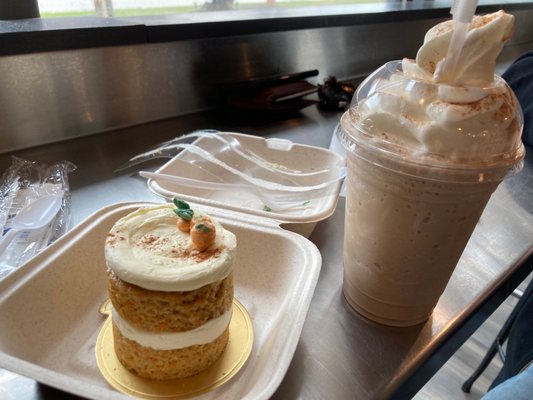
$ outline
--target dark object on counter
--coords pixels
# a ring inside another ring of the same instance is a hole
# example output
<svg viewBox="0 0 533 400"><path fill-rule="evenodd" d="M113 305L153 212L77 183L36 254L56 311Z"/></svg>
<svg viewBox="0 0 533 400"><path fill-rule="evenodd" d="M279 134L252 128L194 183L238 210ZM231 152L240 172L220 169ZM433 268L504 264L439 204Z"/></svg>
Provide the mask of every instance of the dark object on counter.
<svg viewBox="0 0 533 400"><path fill-rule="evenodd" d="M337 80L334 76L330 76L325 81L323 85L318 85L318 93L320 101L320 107L329 110L344 110L351 102L351 100L355 92L355 86L350 83L337 81Z"/></svg>
<svg viewBox="0 0 533 400"><path fill-rule="evenodd" d="M262 89L266 87L292 82L296 82L310 77L317 76L319 72L318 70L310 70L301 72L286 74L280 74L262 77L248 79L243 81L232 81L219 84L218 86L221 91L228 94L233 93L248 93L254 90Z"/></svg>
<svg viewBox="0 0 533 400"><path fill-rule="evenodd" d="M37 0L19 0L15 1L8 1L0 2L0 20L14 20L32 18L39 18L40 16L39 8Z"/></svg>
<svg viewBox="0 0 533 400"><path fill-rule="evenodd" d="M303 98L303 97L316 92L317 87L305 81L288 83L267 87L251 93L230 94L227 99L229 105L235 108L270 112L289 111L295 111L316 103L317 101Z"/></svg>
<svg viewBox="0 0 533 400"><path fill-rule="evenodd" d="M286 74L256 78L244 81L224 83L218 86L225 97L229 106L238 109L252 110L266 112L283 112L296 111L313 104L315 104L319 101L303 98L306 96L314 93L318 90L316 86L304 80L305 78L317 75L319 70L312 70L290 74Z"/></svg>

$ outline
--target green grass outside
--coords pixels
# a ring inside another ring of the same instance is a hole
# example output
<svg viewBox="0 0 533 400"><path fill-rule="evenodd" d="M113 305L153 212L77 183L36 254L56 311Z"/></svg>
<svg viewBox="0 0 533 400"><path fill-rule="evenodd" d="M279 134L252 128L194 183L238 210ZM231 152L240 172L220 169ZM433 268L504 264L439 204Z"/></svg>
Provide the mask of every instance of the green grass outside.
<svg viewBox="0 0 533 400"><path fill-rule="evenodd" d="M119 17L150 15L159 15L178 14L202 11L202 6L177 6L175 7L146 8L118 9L114 11L114 16ZM322 0L320 1L296 1L277 3L276 7L303 7L308 6L335 5L380 2L371 0ZM78 12L65 12L41 13L41 18L73 17L80 16L88 16L95 15L95 11L80 11ZM237 0L235 9L248 9L267 8L266 1L254 3L239 4Z"/></svg>

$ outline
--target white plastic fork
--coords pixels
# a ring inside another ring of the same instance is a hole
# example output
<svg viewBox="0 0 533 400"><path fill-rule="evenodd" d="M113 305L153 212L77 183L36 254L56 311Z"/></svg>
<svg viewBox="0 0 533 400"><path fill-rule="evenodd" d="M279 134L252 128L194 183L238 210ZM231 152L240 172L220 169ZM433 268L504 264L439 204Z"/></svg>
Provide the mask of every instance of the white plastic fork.
<svg viewBox="0 0 533 400"><path fill-rule="evenodd" d="M182 148L193 154L218 167L227 171L243 180L245 184L267 190L276 190L286 192L309 192L313 190L321 190L343 179L346 175L346 168L344 167L338 169L337 174L333 179L326 180L314 185L299 185L293 181L290 181L291 185L287 185L253 177L244 172L225 163L217 158L212 154L198 146L191 144L176 144L175 146Z"/></svg>
<svg viewBox="0 0 533 400"><path fill-rule="evenodd" d="M304 171L292 169L287 167L279 168L252 151L244 147L239 140L230 134L211 129L204 129L191 132L162 143L143 153L133 157L126 163L115 170L115 172L122 170L147 161L159 158L171 158L175 156L185 149L183 145L190 142L191 138L210 138L219 141L236 154L264 170L275 174L281 178L289 181L294 178L307 177L311 178L315 177L319 179L322 176L327 176L331 174L331 168L324 168L317 170ZM337 164L334 168L341 167Z"/></svg>
<svg viewBox="0 0 533 400"><path fill-rule="evenodd" d="M195 136L200 137L207 137L215 139L223 143L240 156L261 167L275 173L289 177L291 176L298 177L307 177L318 176L330 172L329 168L325 169L305 171L292 169L285 166L282 168L277 167L249 149L242 146L239 140L230 134L222 134L221 132L214 130L206 129L204 130L191 132L190 134L185 135L185 137Z"/></svg>
<svg viewBox="0 0 533 400"><path fill-rule="evenodd" d="M184 186L212 190L219 190L238 189L250 191L256 195L266 206L265 210L280 211L290 210L309 207L312 201L325 195L324 190L327 186L316 187L310 190L309 187L294 187L295 191L286 192L275 189L276 193L254 185L249 183L235 183L213 182L204 181L185 177L154 172L140 171L139 175L145 178L170 182L180 184Z"/></svg>

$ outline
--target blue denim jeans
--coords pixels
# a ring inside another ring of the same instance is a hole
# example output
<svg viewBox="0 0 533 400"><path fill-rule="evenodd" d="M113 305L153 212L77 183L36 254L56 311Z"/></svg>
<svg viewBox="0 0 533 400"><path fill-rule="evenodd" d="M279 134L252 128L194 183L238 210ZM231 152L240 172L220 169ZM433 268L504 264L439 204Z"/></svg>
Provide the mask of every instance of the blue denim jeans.
<svg viewBox="0 0 533 400"><path fill-rule="evenodd" d="M533 362L525 370L499 384L489 391L481 400L531 400L533 397Z"/></svg>
<svg viewBox="0 0 533 400"><path fill-rule="evenodd" d="M504 364L500 372L492 384L490 389L486 395L482 398L483 400L506 399L518 400L525 399L533 399L533 284L533 280L531 280L516 306L517 313L510 329L507 344Z"/></svg>

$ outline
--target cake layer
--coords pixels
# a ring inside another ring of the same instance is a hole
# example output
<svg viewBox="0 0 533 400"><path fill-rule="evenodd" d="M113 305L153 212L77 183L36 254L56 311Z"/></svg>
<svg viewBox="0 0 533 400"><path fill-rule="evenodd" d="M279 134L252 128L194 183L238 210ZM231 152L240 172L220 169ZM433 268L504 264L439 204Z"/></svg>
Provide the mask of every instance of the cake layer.
<svg viewBox="0 0 533 400"><path fill-rule="evenodd" d="M210 320L199 327L188 331L180 332L164 332L156 333L138 329L131 325L118 314L114 308L112 308L112 315L113 321L123 336L135 342L144 347L148 347L158 350L170 350L205 344L211 342L220 336L229 325L232 314L232 308L219 317Z"/></svg>
<svg viewBox="0 0 533 400"><path fill-rule="evenodd" d="M220 336L210 343L192 346L181 349L169 350L156 350L148 347L144 347L135 342L123 336L114 322L113 324L113 332L115 351L118 358L123 366L138 376L149 379L160 380L176 379L188 377L196 374L206 369L218 360L227 345L229 336L229 329L227 328Z"/></svg>
<svg viewBox="0 0 533 400"><path fill-rule="evenodd" d="M147 331L156 332L181 332L197 328L212 319L219 317L231 309L233 300L233 274L231 273L224 279L192 291L178 292L151 291L123 281L113 271L108 269L108 280L109 296L114 308L121 317L134 327Z"/></svg>
<svg viewBox="0 0 533 400"><path fill-rule="evenodd" d="M142 208L120 219L112 228L105 242L105 256L108 267L123 281L154 291L191 291L223 279L228 276L232 269L235 256L236 239L234 234L226 230L215 220L216 234L215 242L205 251L198 251L192 243L190 234L179 230L176 225L178 218L173 210L174 205L165 205Z"/></svg>

